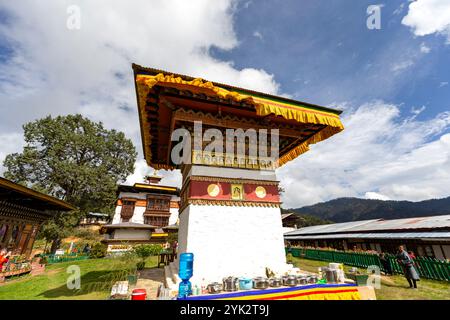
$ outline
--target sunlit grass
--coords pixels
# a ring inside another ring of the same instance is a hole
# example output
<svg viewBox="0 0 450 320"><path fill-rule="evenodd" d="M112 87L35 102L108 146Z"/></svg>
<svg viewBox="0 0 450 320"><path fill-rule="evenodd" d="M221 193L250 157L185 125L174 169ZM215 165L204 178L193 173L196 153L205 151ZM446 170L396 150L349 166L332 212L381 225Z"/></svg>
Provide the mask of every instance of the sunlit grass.
<svg viewBox="0 0 450 320"><path fill-rule="evenodd" d="M447 282L422 279L418 282L418 290L409 289L409 285L406 279L401 275L387 276L389 277L382 276L381 284L381 288L375 290L376 294L378 300L450 300L450 284ZM295 266L306 271L318 273L318 267L328 266L328 263L324 261L320 261L297 258L293 257L293 261ZM352 267L344 266L344 270L347 271ZM364 271L361 268L360 271Z"/></svg>

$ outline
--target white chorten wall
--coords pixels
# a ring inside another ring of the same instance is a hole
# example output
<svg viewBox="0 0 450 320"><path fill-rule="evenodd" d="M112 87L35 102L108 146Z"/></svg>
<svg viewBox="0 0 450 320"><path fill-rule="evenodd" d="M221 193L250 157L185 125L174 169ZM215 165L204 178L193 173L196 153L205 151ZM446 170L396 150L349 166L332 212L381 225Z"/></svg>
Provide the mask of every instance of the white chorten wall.
<svg viewBox="0 0 450 320"><path fill-rule="evenodd" d="M202 281L203 277L206 281L221 281L224 276L265 276L265 267L282 272L286 269L286 263L280 208L250 207L235 207L216 205L207 206L197 205L189 205L180 216L179 243L179 252L194 252L194 273L193 282Z"/></svg>
<svg viewBox="0 0 450 320"><path fill-rule="evenodd" d="M221 282L223 277L230 276L246 276L250 277L265 276L267 267L278 273L284 272L291 268L286 262L281 214L280 208L273 206L242 206L237 201L236 205L206 204L188 204L180 214L180 218L178 240L179 244L178 253L189 252L194 253L194 275L191 283L196 283L217 281ZM193 166L185 178L186 179L193 175L202 176L211 176L213 182L215 175L232 179L246 179L270 181L276 181L275 174L263 174L259 171L238 169Z"/></svg>

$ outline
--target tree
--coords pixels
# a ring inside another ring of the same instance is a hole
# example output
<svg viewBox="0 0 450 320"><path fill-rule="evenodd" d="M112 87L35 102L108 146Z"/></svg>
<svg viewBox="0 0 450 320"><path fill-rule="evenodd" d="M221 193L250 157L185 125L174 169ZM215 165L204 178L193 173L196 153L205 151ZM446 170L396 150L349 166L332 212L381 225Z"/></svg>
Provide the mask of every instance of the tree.
<svg viewBox="0 0 450 320"><path fill-rule="evenodd" d="M79 210L69 216L63 213L58 213L54 218L47 222L42 230L44 236L55 243L77 224L79 218L89 212L100 212L111 213L114 205L117 182L122 181L133 172L137 153L133 144L123 133L115 130L106 130L101 122L97 124L78 114L52 118L51 116L28 123L23 126L24 132L25 145L22 153L14 153L7 156L3 164L6 168L5 178L59 198L76 206Z"/></svg>

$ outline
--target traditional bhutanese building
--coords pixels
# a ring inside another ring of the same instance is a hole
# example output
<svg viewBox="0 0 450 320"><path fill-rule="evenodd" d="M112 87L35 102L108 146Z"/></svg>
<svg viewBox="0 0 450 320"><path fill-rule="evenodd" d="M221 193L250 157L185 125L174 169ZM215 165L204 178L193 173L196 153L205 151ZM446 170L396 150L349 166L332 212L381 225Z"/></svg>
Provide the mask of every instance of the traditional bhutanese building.
<svg viewBox="0 0 450 320"><path fill-rule="evenodd" d="M35 239L41 225L47 220L51 218L58 212L75 210L75 207L66 202L51 196L36 191L0 177L0 247L5 248L15 254L29 256L31 253Z"/></svg>
<svg viewBox="0 0 450 320"><path fill-rule="evenodd" d="M118 197L114 215L111 224L105 225L101 229L106 235L104 240L109 246L109 251L115 251L115 248L119 249L123 249L123 244L129 244L163 242L167 240L168 233L177 230L179 203L179 189L175 187L159 185L161 177L154 175L147 178L148 183L136 183L133 185L120 185L118 188Z"/></svg>

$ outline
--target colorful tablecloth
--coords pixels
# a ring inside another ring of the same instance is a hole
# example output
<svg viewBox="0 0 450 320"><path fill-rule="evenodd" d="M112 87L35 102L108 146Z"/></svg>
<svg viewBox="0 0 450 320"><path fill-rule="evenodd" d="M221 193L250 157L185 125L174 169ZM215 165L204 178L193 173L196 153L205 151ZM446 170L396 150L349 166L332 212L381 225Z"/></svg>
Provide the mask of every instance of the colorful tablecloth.
<svg viewBox="0 0 450 320"><path fill-rule="evenodd" d="M218 294L203 295L197 296L190 296L182 300L362 300L356 285L352 284L315 284L313 285L308 285L292 287L273 288L262 290L250 290L246 291L230 292Z"/></svg>

